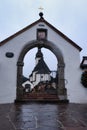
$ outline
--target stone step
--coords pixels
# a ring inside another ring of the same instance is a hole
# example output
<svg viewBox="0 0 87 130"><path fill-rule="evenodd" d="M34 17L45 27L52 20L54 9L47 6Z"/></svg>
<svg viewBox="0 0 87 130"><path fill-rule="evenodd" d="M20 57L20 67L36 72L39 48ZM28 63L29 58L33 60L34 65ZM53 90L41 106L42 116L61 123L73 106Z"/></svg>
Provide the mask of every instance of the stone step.
<svg viewBox="0 0 87 130"><path fill-rule="evenodd" d="M45 94L41 93L43 94L39 93L31 93L33 94L29 93L31 94L25 94L23 97L23 99L58 99L57 95L49 94Z"/></svg>

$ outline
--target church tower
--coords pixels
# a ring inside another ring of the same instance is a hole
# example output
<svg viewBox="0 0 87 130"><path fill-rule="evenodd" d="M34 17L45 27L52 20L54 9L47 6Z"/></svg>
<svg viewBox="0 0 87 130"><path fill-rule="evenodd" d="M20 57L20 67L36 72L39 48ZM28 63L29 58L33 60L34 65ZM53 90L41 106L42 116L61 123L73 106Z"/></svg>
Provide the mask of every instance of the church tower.
<svg viewBox="0 0 87 130"><path fill-rule="evenodd" d="M43 59L43 55L41 51L41 49L42 48L38 47L38 51L37 51L35 59L36 61L36 66L38 64L41 59Z"/></svg>
<svg viewBox="0 0 87 130"><path fill-rule="evenodd" d="M34 86L41 82L42 80L42 82L46 81L50 81L51 79L50 73L51 73L50 69L49 68L45 62L43 57L43 53L41 51L41 47L38 47L38 50L36 54L35 60L36 64L30 76L29 77L30 82L33 83Z"/></svg>

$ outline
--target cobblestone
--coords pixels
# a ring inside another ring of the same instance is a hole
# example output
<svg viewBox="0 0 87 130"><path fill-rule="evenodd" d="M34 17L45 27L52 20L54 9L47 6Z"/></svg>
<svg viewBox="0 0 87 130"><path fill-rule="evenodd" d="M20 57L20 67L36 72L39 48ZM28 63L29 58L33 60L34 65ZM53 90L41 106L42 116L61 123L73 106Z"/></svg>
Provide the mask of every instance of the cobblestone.
<svg viewBox="0 0 87 130"><path fill-rule="evenodd" d="M38 103L40 104L34 103L26 103L24 104L1 104L0 107L0 130L87 130L87 104L72 104L74 103L66 104L56 104Z"/></svg>

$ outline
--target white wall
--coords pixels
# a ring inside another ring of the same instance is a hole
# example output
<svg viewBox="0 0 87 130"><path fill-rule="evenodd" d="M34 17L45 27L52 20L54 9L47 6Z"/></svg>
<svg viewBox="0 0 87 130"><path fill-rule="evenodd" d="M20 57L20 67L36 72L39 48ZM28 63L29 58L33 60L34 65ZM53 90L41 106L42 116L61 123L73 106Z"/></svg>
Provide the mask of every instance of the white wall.
<svg viewBox="0 0 87 130"><path fill-rule="evenodd" d="M32 29L29 30L31 31L27 31L19 36L16 37L8 42L2 46L0 48L0 103L5 103L14 102L14 101L16 98L16 92L17 76L17 64L18 58L22 48L23 48L26 43L27 45L27 41L28 42L35 39L36 35L35 37L36 32L36 28ZM6 52L12 52L14 53L14 57L12 58L8 58L5 56ZM33 31L33 36L32 34Z"/></svg>
<svg viewBox="0 0 87 130"><path fill-rule="evenodd" d="M68 98L70 102L79 103L87 103L87 89L83 87L81 83L80 82L82 71L80 68L80 53L77 49L62 38L57 34L55 33L57 32L53 32L49 27L48 30L49 28L48 36L48 40L52 42L58 46L58 47L61 51L63 55L65 64L65 79L69 82L66 85L68 96Z"/></svg>
<svg viewBox="0 0 87 130"><path fill-rule="evenodd" d="M58 46L58 47L61 51L63 55L65 64L65 78L68 82L65 87L67 88L68 98L70 102L77 103L87 103L87 89L83 87L80 80L81 80L82 69L81 71L80 66L80 52L73 46L59 36L55 33L53 33L50 29L49 33L49 37L48 35L49 40L50 40Z"/></svg>
<svg viewBox="0 0 87 130"><path fill-rule="evenodd" d="M17 36L0 47L0 103L7 103L14 102L14 101L16 97L16 92L17 74L17 68L16 63L17 65L18 58L22 49L25 45L31 41L36 39L36 31L39 26L37 25L35 26L29 30L26 31L18 36ZM58 47L61 51L64 57L65 67L65 79L67 79L68 83L66 86L68 94L68 98L70 101L71 102L83 103L87 103L87 89L84 88L80 83L80 77L82 72L79 67L80 65L80 58L79 51L74 47L62 38L57 34L50 29L46 24L44 28L48 29L48 40L52 42L56 45L58 46ZM8 58L5 56L6 52L12 52L14 53L14 57L12 58Z"/></svg>
<svg viewBox="0 0 87 130"><path fill-rule="evenodd" d="M36 72L33 72L33 76L32 74L33 78L31 79L34 79L29 81L33 81L33 85L36 86L39 82L44 81L50 81L51 79L50 75L48 74L36 74ZM43 78L40 77L43 76Z"/></svg>

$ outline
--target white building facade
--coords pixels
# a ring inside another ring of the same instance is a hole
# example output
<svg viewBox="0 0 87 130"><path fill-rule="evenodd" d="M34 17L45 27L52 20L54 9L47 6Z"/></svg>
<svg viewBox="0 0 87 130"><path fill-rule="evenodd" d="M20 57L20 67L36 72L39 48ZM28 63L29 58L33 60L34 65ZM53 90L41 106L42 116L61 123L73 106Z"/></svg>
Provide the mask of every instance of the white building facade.
<svg viewBox="0 0 87 130"><path fill-rule="evenodd" d="M49 23L44 19L42 14L40 14L40 19L30 25L13 35L6 39L0 43L0 103L9 103L13 102L20 96L21 88L20 89L21 83L21 79L23 71L23 61L24 57L29 50L35 47L36 47L40 46L48 49L52 51L56 57L58 61L58 72L59 76L58 85L58 93L60 100L67 99L70 101L68 102L79 103L87 103L87 89L82 86L81 81L81 77L82 71L80 68L80 54L81 48L75 43L58 30Z"/></svg>
<svg viewBox="0 0 87 130"><path fill-rule="evenodd" d="M49 68L45 62L44 59L42 51L41 53L41 49L42 48L38 47L38 50L36 54L35 60L36 64L30 76L29 77L29 81L33 84L34 88L38 83L42 82L51 81L51 77L50 73L51 73Z"/></svg>

